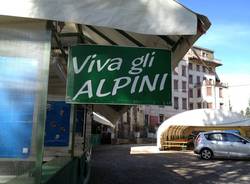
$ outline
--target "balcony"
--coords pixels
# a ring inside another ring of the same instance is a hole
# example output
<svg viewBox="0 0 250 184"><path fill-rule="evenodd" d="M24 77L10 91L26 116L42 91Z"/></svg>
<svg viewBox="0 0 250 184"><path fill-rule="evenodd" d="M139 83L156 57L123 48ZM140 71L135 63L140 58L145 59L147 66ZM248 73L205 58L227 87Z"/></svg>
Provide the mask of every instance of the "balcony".
<svg viewBox="0 0 250 184"><path fill-rule="evenodd" d="M199 55L199 57L202 61L210 63L214 63L218 66L221 66L222 64L220 60L219 59L206 57ZM188 58L190 59L197 60L199 59L195 56L191 56L191 57ZM215 72L210 73L212 74Z"/></svg>
<svg viewBox="0 0 250 184"><path fill-rule="evenodd" d="M215 86L217 87L228 88L228 86L229 88L228 83L216 82Z"/></svg>
<svg viewBox="0 0 250 184"><path fill-rule="evenodd" d="M201 82L196 82L198 83L194 83L194 88L198 88L203 86L203 83Z"/></svg>

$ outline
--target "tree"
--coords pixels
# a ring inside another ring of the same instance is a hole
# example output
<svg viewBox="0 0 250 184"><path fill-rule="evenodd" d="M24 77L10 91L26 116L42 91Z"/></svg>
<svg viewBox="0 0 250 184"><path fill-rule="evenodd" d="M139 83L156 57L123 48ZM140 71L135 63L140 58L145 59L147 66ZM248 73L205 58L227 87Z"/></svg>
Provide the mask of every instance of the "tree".
<svg viewBox="0 0 250 184"><path fill-rule="evenodd" d="M249 118L250 118L250 100L249 98L248 105L248 106L245 111L245 116Z"/></svg>
<svg viewBox="0 0 250 184"><path fill-rule="evenodd" d="M247 107L245 112L245 116L249 118L250 118L250 107Z"/></svg>

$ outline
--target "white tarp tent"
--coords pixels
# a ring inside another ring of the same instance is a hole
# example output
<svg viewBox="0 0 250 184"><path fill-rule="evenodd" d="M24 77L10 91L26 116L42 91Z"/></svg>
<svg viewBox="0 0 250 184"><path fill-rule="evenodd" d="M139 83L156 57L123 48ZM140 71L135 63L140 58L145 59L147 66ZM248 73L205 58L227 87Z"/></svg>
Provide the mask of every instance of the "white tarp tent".
<svg viewBox="0 0 250 184"><path fill-rule="evenodd" d="M110 127L115 128L115 127L109 120L97 113L93 112L93 120L99 123Z"/></svg>
<svg viewBox="0 0 250 184"><path fill-rule="evenodd" d="M160 148L161 146L161 140L164 133L168 131L168 129L172 126L178 126L189 127L187 126L198 127L221 126L225 127L246 126L250 126L250 119L246 118L240 114L235 112L221 110L209 109L198 109L194 110L186 111L184 112L176 115L168 119L161 124L158 129L157 134L157 147Z"/></svg>

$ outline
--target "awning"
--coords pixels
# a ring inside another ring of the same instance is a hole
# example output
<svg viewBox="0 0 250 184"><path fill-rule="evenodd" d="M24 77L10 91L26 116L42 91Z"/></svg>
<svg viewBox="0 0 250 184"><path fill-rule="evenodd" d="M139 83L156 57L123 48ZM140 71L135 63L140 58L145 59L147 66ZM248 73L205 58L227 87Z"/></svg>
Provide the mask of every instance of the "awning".
<svg viewBox="0 0 250 184"><path fill-rule="evenodd" d="M72 22L80 24L85 24L113 28L138 33L156 35L194 35L197 31L197 15L176 2L172 0L155 0L151 1L147 0L81 0L83 1L75 0L21 0L9 0L7 1L1 2L0 10L0 14L4 15L40 19L53 20L65 22Z"/></svg>
<svg viewBox="0 0 250 184"><path fill-rule="evenodd" d="M115 126L108 120L104 117L99 114L98 114L94 112L93 113L93 117L94 121L95 121L104 125L109 126L113 128L115 128Z"/></svg>
<svg viewBox="0 0 250 184"><path fill-rule="evenodd" d="M68 43L72 43L71 38L83 33L81 40L85 39L85 43L111 45L115 45L136 46L145 47L164 48L172 51L172 66L175 67L193 44L201 35L205 33L210 26L209 20L204 16L195 13L173 0L156 0L152 1L146 0L85 0L81 1L73 0L21 0L9 0L1 3L0 10L0 15L21 17L48 20L53 20L62 22L73 23L79 27L67 27L71 29L63 30L59 29L62 34L58 35L59 42L61 37L67 37ZM63 43L60 47L64 47Z"/></svg>
<svg viewBox="0 0 250 184"><path fill-rule="evenodd" d="M16 17L19 17L20 22L31 22L35 19L46 20L50 20L50 26L53 34L52 49L53 53L52 57L59 57L59 59L53 60L54 64L50 71L49 88L48 95L65 96L66 87L65 75L66 77L66 65L68 50L69 46L82 43L89 44L114 45L141 47L163 48L172 51L172 68L175 68L188 50L200 36L206 32L211 24L205 16L195 13L173 0L84 0L80 1L76 0L10 0L1 2L0 11L0 22L3 27L4 23L9 24L11 20L16 27ZM94 111L98 112L114 122L127 108L127 106L94 105ZM7 22L5 16L13 16L15 18L7 17ZM20 19L25 17L33 19ZM58 75L58 71L64 73Z"/></svg>

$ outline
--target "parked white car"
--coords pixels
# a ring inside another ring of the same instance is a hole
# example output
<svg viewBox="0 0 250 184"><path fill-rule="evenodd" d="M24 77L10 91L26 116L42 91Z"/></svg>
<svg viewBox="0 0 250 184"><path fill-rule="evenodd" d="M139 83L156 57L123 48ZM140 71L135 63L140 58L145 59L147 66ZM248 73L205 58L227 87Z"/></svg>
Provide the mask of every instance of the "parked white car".
<svg viewBox="0 0 250 184"><path fill-rule="evenodd" d="M220 131L214 131L210 132L203 132L198 135L195 140L194 145L194 153L198 154L200 155L202 159L204 159L208 160L214 157L235 158L250 158L250 143L247 139L240 136L240 135L228 132Z"/></svg>

